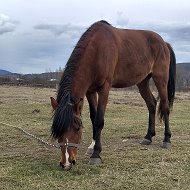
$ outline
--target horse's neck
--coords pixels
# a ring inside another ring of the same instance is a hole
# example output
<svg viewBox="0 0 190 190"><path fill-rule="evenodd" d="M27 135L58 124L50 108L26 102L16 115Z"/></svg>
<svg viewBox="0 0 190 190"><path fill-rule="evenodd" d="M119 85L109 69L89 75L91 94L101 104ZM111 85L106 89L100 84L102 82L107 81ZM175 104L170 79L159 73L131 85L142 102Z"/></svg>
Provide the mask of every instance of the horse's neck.
<svg viewBox="0 0 190 190"><path fill-rule="evenodd" d="M75 76L74 74L71 85L71 94L75 97L80 98L84 98L85 95L91 83L91 75L90 77L88 69L80 69L80 68L75 72Z"/></svg>

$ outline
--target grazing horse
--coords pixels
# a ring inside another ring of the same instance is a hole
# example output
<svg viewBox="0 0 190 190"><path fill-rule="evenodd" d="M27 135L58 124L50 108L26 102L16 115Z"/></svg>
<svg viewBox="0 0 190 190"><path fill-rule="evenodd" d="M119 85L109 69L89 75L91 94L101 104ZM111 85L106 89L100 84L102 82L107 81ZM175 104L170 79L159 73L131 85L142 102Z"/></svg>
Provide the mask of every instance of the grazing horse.
<svg viewBox="0 0 190 190"><path fill-rule="evenodd" d="M100 153L102 149L101 142L101 134L104 124L104 116L108 99L109 92L111 87L119 88L128 87L133 85L137 85L139 91L147 106L149 112L148 129L147 133L141 143L147 145L152 142L152 137L155 136L155 117L157 101L150 90L149 85L150 78L152 78L157 88L160 99L160 103L158 109L160 117L164 121L165 127L164 138L162 146L164 148L170 147L170 143L171 133L169 125L169 114L173 104L175 92L176 62L175 55L170 45L163 40L158 34L151 31L120 29L114 27L105 21L99 21L90 26L87 30L81 37L73 51L66 65L65 70L60 82L57 98L51 98L51 104L55 111L51 130L53 138L57 139L61 147L61 159L60 164L65 170L69 170L76 161L77 148L81 138L82 130L81 112L82 112L85 94L89 104L90 113L93 129L93 141L87 152L92 152L89 163L92 164L97 164L101 163Z"/></svg>

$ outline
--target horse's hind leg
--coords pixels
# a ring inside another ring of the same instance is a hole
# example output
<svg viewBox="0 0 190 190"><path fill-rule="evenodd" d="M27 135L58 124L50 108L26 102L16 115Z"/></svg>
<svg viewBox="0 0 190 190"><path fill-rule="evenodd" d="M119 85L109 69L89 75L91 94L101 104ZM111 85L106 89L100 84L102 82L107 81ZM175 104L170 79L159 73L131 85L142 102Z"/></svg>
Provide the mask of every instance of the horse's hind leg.
<svg viewBox="0 0 190 190"><path fill-rule="evenodd" d="M150 90L149 85L150 76L147 76L142 82L137 85L140 93L142 97L145 101L149 112L149 116L148 129L147 133L143 140L140 143L144 145L147 145L151 143L152 141L152 137L155 136L155 120L156 106L157 102L152 93Z"/></svg>
<svg viewBox="0 0 190 190"><path fill-rule="evenodd" d="M86 94L87 99L89 104L90 115L91 123L92 121L93 133L93 137L91 145L88 148L86 154L92 154L94 150L95 140L95 130L94 123L96 115L97 109L97 93L95 92L89 92L89 90Z"/></svg>
<svg viewBox="0 0 190 190"><path fill-rule="evenodd" d="M158 90L160 98L159 113L160 111L160 118L163 119L165 126L164 138L162 148L169 148L171 147L171 143L170 139L171 137L171 133L169 125L169 114L170 112L169 107L169 103L167 93L167 83L165 78L158 78L154 77L153 79Z"/></svg>

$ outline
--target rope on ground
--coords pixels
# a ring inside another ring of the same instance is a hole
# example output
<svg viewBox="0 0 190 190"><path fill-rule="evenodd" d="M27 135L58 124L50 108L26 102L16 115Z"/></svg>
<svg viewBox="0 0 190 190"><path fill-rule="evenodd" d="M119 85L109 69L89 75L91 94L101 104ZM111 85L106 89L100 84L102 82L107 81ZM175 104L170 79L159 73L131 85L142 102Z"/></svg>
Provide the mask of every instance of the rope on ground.
<svg viewBox="0 0 190 190"><path fill-rule="evenodd" d="M6 123L0 122L0 124L14 128L21 131L22 132L28 136L39 141L41 143L51 147L60 148L60 145L55 145L43 140L43 139L40 138L28 132L20 127L12 125Z"/></svg>

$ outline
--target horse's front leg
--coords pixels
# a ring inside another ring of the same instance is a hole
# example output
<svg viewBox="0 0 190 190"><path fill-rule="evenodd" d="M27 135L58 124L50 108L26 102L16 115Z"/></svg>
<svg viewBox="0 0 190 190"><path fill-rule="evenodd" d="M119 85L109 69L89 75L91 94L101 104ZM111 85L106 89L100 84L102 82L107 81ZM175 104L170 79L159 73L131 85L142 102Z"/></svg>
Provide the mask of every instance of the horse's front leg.
<svg viewBox="0 0 190 190"><path fill-rule="evenodd" d="M110 87L109 83L105 83L102 87L98 92L99 97L98 98L98 103L97 112L95 117L94 124L93 137L95 141L94 150L90 158L89 164L101 164L102 162L100 155L101 151L102 151L101 140L101 132L104 126L104 116L107 103L108 99L109 91Z"/></svg>
<svg viewBox="0 0 190 190"><path fill-rule="evenodd" d="M92 142L88 148L86 153L87 155L91 155L92 154L94 150L95 140L95 126L94 126L96 114L97 112L97 92L89 92L89 90L86 94L87 99L89 104L90 116L91 121L93 129L93 137Z"/></svg>

